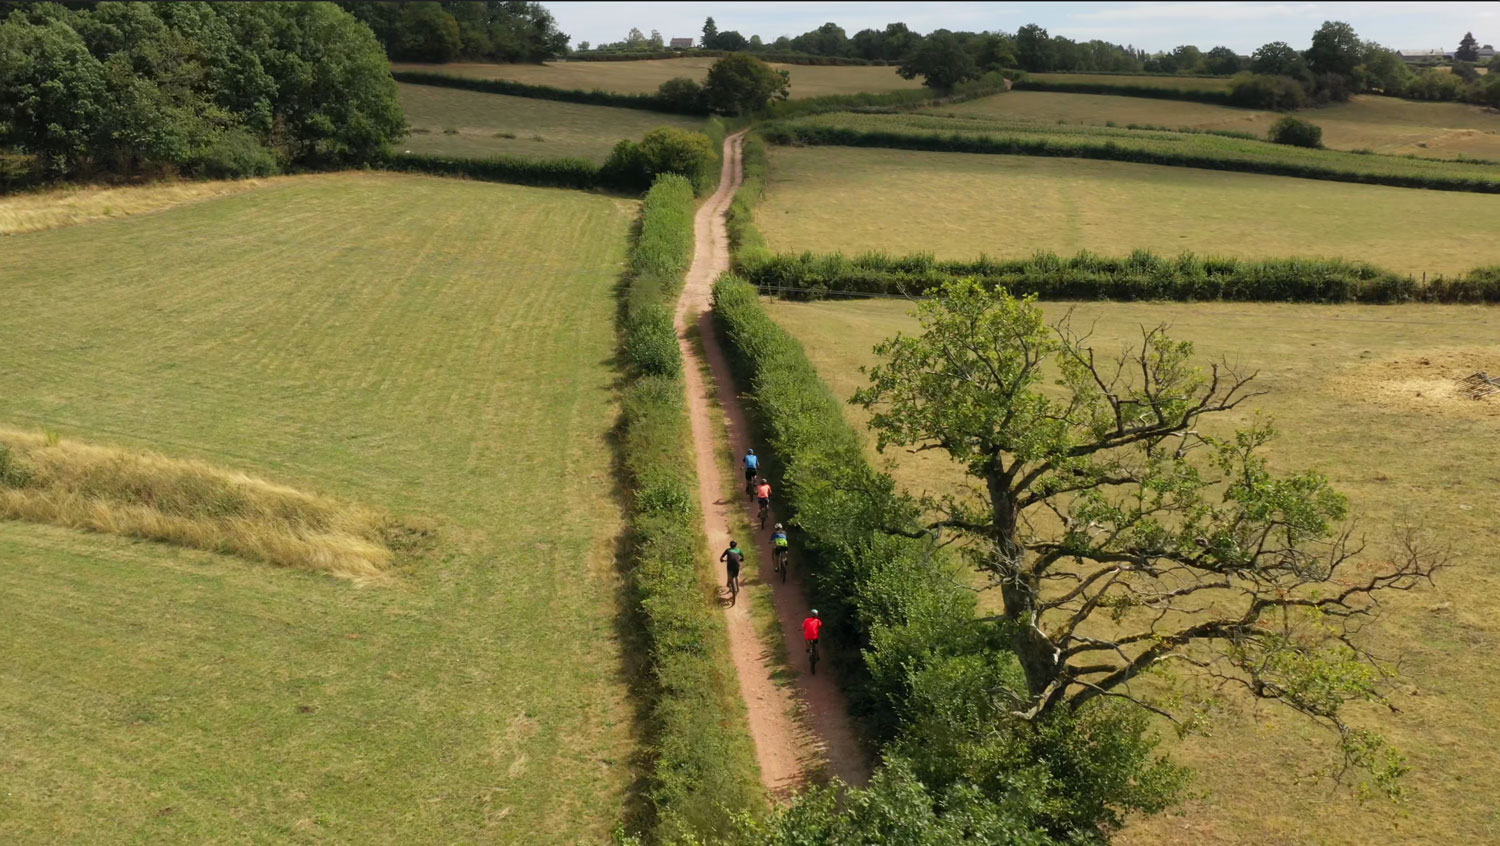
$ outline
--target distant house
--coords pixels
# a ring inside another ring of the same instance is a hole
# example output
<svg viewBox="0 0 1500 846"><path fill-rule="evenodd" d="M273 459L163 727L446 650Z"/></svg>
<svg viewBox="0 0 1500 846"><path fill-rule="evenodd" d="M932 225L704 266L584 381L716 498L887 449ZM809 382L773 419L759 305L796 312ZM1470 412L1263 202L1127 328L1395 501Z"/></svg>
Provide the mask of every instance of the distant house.
<svg viewBox="0 0 1500 846"><path fill-rule="evenodd" d="M1453 60L1455 51L1447 51L1438 49L1430 50L1401 50L1402 59L1408 64L1421 65L1435 65L1445 63ZM1477 63L1482 64L1487 63L1497 54L1493 45L1485 45L1477 50Z"/></svg>
<svg viewBox="0 0 1500 846"><path fill-rule="evenodd" d="M670 48L675 50L690 49L694 46L694 38L672 38L669 44Z"/></svg>

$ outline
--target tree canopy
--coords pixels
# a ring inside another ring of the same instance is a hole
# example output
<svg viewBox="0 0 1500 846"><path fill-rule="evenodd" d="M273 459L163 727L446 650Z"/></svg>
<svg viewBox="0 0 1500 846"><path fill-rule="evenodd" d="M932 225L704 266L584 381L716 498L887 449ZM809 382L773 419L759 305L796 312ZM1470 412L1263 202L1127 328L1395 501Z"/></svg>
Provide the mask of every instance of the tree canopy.
<svg viewBox="0 0 1500 846"><path fill-rule="evenodd" d="M337 165L363 162L379 156L406 129L385 55L366 27L331 3L282 3L222 4L185 2L165 4L105 3L74 9L52 4L28 5L12 11L0 25L0 144L38 157L47 175L60 177L176 169L207 175L265 174L286 165Z"/></svg>
<svg viewBox="0 0 1500 846"><path fill-rule="evenodd" d="M787 71L777 71L761 60L747 53L740 52L727 55L715 62L709 70L703 88L705 101L711 110L724 114L741 115L766 107L773 99L785 99L789 93L790 80Z"/></svg>
<svg viewBox="0 0 1500 846"><path fill-rule="evenodd" d="M1348 503L1317 471L1275 474L1264 457L1275 431L1264 420L1237 430L1212 424L1254 397L1253 376L1222 363L1200 371L1190 343L1174 341L1163 327L1143 330L1139 345L1105 355L1063 321L1049 328L1035 303L965 281L951 284L918 308L921 334L895 337L876 348L882 360L853 400L870 410L880 449L941 450L966 469L971 484L965 493L923 500L939 543L954 543L1000 596L1001 611L989 619L1019 664L1022 678L1014 688L999 690L1014 717L1032 721L1106 699L1128 703L1187 725L1192 719L1138 680L1164 670L1197 677L1211 689L1231 688L1286 705L1334 730L1346 765L1361 765L1378 784L1389 787L1403 765L1379 738L1346 722L1341 706L1353 700L1379 700L1388 670L1357 637L1384 592L1415 588L1445 564L1445 556L1423 546L1416 532L1396 531L1386 555L1367 557L1347 526Z"/></svg>
<svg viewBox="0 0 1500 846"><path fill-rule="evenodd" d="M558 30L554 17L540 3L515 0L445 0L441 2L361 2L342 0L338 4L370 27L393 61L446 62L460 59L503 62L542 62L567 55L569 37Z"/></svg>
<svg viewBox="0 0 1500 846"><path fill-rule="evenodd" d="M980 76L979 65L950 32L938 31L927 36L899 67L898 74L907 80L921 75L925 86L942 91L949 91L959 83Z"/></svg>

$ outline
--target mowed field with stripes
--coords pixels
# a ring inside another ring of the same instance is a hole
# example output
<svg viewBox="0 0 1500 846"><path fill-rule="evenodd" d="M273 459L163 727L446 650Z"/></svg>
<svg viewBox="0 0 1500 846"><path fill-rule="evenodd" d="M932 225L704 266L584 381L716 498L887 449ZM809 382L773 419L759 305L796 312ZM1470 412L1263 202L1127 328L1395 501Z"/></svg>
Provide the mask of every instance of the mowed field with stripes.
<svg viewBox="0 0 1500 846"><path fill-rule="evenodd" d="M140 214L10 236L0 253L5 305L0 310L0 425L192 459L390 512L433 533L420 554L405 559L389 584L373 586L208 552L36 524L0 520L0 652L0 842L600 842L630 809L631 760L637 748L627 651L620 644L615 546L623 529L611 471L614 290L624 263L636 202L582 193L398 175L346 174L268 180L235 194L187 201Z"/></svg>

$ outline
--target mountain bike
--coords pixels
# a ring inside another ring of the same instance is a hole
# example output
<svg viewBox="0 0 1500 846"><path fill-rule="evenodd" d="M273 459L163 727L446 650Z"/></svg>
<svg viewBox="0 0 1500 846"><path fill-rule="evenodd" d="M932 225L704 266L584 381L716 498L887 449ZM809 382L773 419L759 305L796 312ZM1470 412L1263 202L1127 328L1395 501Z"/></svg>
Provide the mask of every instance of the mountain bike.
<svg viewBox="0 0 1500 846"><path fill-rule="evenodd" d="M781 582L785 584L787 577L789 551L787 547L773 547L773 564L774 572L780 575Z"/></svg>
<svg viewBox="0 0 1500 846"><path fill-rule="evenodd" d="M761 529L765 529L767 520L769 515L769 503L760 504L758 515Z"/></svg>
<svg viewBox="0 0 1500 846"><path fill-rule="evenodd" d="M816 675L816 667L818 660L818 640L809 640L807 644L808 657L810 674Z"/></svg>
<svg viewBox="0 0 1500 846"><path fill-rule="evenodd" d="M737 595L739 591L739 576L737 575L729 579L729 589L731 600L731 606L735 605L737 601Z"/></svg>

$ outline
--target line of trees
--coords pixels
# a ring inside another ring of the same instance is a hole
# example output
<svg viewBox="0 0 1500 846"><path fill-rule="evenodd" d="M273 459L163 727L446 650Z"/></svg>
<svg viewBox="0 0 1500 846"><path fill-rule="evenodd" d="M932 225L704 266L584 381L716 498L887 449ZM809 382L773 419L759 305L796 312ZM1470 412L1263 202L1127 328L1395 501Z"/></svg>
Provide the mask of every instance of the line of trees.
<svg viewBox="0 0 1500 846"><path fill-rule="evenodd" d="M264 175L289 166L345 166L366 163L384 154L387 144L405 133L405 123L384 53L367 28L332 3L181 3L101 3L72 8L53 3L17 3L0 25L0 156L6 164L3 181L180 172L205 176Z"/></svg>
<svg viewBox="0 0 1500 846"><path fill-rule="evenodd" d="M1431 68L1416 74L1397 52L1372 41L1362 40L1348 23L1328 20L1312 36L1310 48L1300 52L1283 41L1265 44L1252 54L1247 73L1230 84L1234 103L1251 107L1292 109L1307 105L1347 100L1351 94L1369 92L1417 99L1466 101L1500 107L1500 76L1484 79L1468 64L1455 61L1452 72Z"/></svg>
<svg viewBox="0 0 1500 846"><path fill-rule="evenodd" d="M560 58L568 53L569 37L558 29L554 17L540 3L511 0L445 0L441 2L359 2L340 0L339 5L370 27L392 60L441 63L457 60L534 63Z"/></svg>

